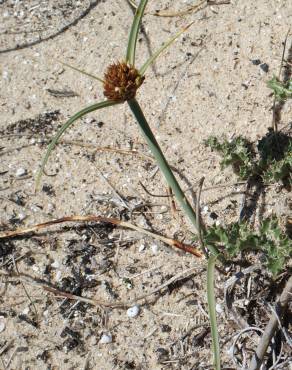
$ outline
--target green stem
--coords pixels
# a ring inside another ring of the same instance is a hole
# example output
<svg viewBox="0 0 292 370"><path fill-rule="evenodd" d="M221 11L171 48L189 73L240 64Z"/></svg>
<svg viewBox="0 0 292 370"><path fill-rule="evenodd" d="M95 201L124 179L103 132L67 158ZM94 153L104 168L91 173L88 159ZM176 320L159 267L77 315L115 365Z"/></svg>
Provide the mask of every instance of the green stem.
<svg viewBox="0 0 292 370"><path fill-rule="evenodd" d="M214 255L210 255L208 260L207 273L207 293L208 305L209 317L211 329L212 343L214 363L214 370L221 370L220 361L220 356L219 339L216 318L216 304L215 300L214 279L214 272L216 260L217 259Z"/></svg>
<svg viewBox="0 0 292 370"><path fill-rule="evenodd" d="M197 216L177 181L166 159L163 154L157 141L145 117L139 104L135 98L128 101L129 106L135 117L138 123L144 137L157 162L159 167L163 174L168 184L171 188L179 204L189 219L196 231L199 232L197 222ZM219 255L220 254L217 248L212 245L208 245L208 248L213 255L218 256L221 261L223 261L223 256Z"/></svg>
<svg viewBox="0 0 292 370"><path fill-rule="evenodd" d="M159 167L163 174L168 184L171 188L178 202L193 225L197 231L197 218L195 212L191 206L189 202L185 196L172 171L166 159L163 154L157 141L151 130L138 102L134 99L128 101L130 108L139 124L143 135L147 143L157 162Z"/></svg>

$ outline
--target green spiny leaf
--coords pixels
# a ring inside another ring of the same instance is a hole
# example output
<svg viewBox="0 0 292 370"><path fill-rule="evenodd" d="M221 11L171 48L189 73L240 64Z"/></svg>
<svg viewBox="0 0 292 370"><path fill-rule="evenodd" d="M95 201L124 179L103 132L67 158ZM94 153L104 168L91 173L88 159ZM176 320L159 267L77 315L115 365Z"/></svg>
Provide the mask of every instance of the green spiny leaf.
<svg viewBox="0 0 292 370"><path fill-rule="evenodd" d="M274 92L275 98L280 101L283 101L289 99L287 98L292 98L292 79L286 82L288 83L283 83L275 76L273 76L273 78L267 82L267 86L273 90Z"/></svg>

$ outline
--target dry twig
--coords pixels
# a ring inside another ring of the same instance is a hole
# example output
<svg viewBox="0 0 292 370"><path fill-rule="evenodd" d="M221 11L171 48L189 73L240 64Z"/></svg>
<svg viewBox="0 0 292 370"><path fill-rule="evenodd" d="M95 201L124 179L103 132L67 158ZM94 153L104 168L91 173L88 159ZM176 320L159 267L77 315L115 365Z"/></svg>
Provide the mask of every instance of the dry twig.
<svg viewBox="0 0 292 370"><path fill-rule="evenodd" d="M253 357L248 370L258 370L263 362L264 356L266 352L270 342L273 337L278 326L278 318L273 313L268 323L257 348L256 352ZM291 275L276 305L275 310L277 314L280 319L282 318L286 310L290 298L291 301L292 287L292 277Z"/></svg>
<svg viewBox="0 0 292 370"><path fill-rule="evenodd" d="M76 295L66 292L62 291L51 286L46 282L35 278L27 274L21 273L17 274L12 272L8 273L1 271L0 272L1 275L8 278L14 278L18 280L34 286L38 286L48 292L52 293L56 296L78 301L90 304L94 306L98 306L114 308L125 308L130 307L134 304L152 295L157 293L168 286L181 278L185 278L193 274L197 267L192 267L179 273L168 280L151 291L135 298L127 301L112 302L108 302L80 296ZM203 272L199 271L198 274Z"/></svg>
<svg viewBox="0 0 292 370"><path fill-rule="evenodd" d="M121 221L117 219L113 218L108 218L100 216L88 215L87 216L75 215L53 220L35 225L27 228L23 228L11 231L1 232L0 235L0 239L19 236L28 234L32 232L36 232L42 229L49 227L53 225L62 223L67 222L101 222L108 223L119 226L128 228L137 231L154 238L158 239L166 244L192 254L197 257L201 257L202 253L197 249L191 245L185 244L177 240L164 237L158 234L149 231L138 226L132 224L128 222Z"/></svg>

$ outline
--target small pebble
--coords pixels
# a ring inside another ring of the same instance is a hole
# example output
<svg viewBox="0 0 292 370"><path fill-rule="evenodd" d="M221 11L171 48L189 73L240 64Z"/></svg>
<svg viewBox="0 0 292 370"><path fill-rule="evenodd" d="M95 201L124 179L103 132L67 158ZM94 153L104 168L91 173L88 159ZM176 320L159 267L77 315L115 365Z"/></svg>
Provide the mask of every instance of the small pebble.
<svg viewBox="0 0 292 370"><path fill-rule="evenodd" d="M216 311L218 314L222 314L223 312L223 310L222 305L217 303L216 306Z"/></svg>
<svg viewBox="0 0 292 370"><path fill-rule="evenodd" d="M211 212L209 215L211 219L215 220L218 219L218 215L214 212Z"/></svg>
<svg viewBox="0 0 292 370"><path fill-rule="evenodd" d="M112 343L112 335L109 333L103 333L99 342L99 343L103 344L107 344Z"/></svg>
<svg viewBox="0 0 292 370"><path fill-rule="evenodd" d="M51 265L51 267L58 269L60 267L60 263L58 261L54 261Z"/></svg>
<svg viewBox="0 0 292 370"><path fill-rule="evenodd" d="M23 221L26 217L27 216L23 213L19 213L17 217L19 221Z"/></svg>
<svg viewBox="0 0 292 370"><path fill-rule="evenodd" d="M47 212L50 213L54 211L55 210L55 206L51 203L50 202L47 206Z"/></svg>
<svg viewBox="0 0 292 370"><path fill-rule="evenodd" d="M127 310L127 316L130 318L136 318L134 317L138 316L139 312L140 312L140 308L139 305L135 305L131 307Z"/></svg>
<svg viewBox="0 0 292 370"><path fill-rule="evenodd" d="M207 214L209 210L209 207L208 206L204 206L202 210L202 214Z"/></svg>
<svg viewBox="0 0 292 370"><path fill-rule="evenodd" d="M18 168L16 171L15 176L17 177L21 177L26 175L27 174L27 170L23 168Z"/></svg>
<svg viewBox="0 0 292 370"><path fill-rule="evenodd" d="M37 265L33 265L32 268L35 272L39 272L39 267Z"/></svg>
<svg viewBox="0 0 292 370"><path fill-rule="evenodd" d="M27 307L23 309L25 310L22 311L22 314L27 315L28 315L29 311L30 313L30 309L31 308Z"/></svg>
<svg viewBox="0 0 292 370"><path fill-rule="evenodd" d="M151 247L152 252L153 254L157 254L159 250L159 248L157 244L153 244Z"/></svg>
<svg viewBox="0 0 292 370"><path fill-rule="evenodd" d="M5 319L5 317L1 316L0 317L0 333L4 331L6 326Z"/></svg>
<svg viewBox="0 0 292 370"><path fill-rule="evenodd" d="M10 75L10 73L8 71L4 70L2 74L3 79L9 82L11 80Z"/></svg>
<svg viewBox="0 0 292 370"><path fill-rule="evenodd" d="M146 245L142 244L140 245L138 250L140 251L138 252L143 252L145 250L145 246Z"/></svg>
<svg viewBox="0 0 292 370"><path fill-rule="evenodd" d="M55 277L56 281L61 281L62 277L62 273L59 269L58 271L57 269Z"/></svg>
<svg viewBox="0 0 292 370"><path fill-rule="evenodd" d="M264 63L260 65L260 68L266 73L268 73L269 69L269 65L265 63Z"/></svg>
<svg viewBox="0 0 292 370"><path fill-rule="evenodd" d="M251 61L253 65L257 65L261 64L261 63L260 59L253 59L255 60L251 60Z"/></svg>

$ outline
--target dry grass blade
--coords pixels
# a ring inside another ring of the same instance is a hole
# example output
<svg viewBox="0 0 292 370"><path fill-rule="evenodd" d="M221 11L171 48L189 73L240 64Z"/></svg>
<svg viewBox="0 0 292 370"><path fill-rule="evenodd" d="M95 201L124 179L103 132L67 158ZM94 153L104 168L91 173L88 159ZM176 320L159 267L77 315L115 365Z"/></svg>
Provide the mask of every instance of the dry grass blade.
<svg viewBox="0 0 292 370"><path fill-rule="evenodd" d="M90 304L94 306L99 306L115 308L124 308L131 307L135 303L144 299L152 295L157 293L168 286L181 278L185 278L193 274L197 267L192 267L177 274L165 282L149 292L134 298L126 302L122 301L116 302L109 302L88 298L76 295L66 292L60 290L47 284L46 282L39 280L27 274L22 273L18 274L0 271L1 276L10 278L14 278L21 281L31 285L39 287L49 292L54 294L59 297L63 297L71 300L75 300ZM197 272L202 274L202 271Z"/></svg>
<svg viewBox="0 0 292 370"><path fill-rule="evenodd" d="M121 221L117 219L113 218L108 218L100 216L90 215L84 216L78 215L74 215L53 220L35 225L27 228L23 228L11 231L1 232L0 235L0 239L14 237L28 234L32 232L36 232L48 227L58 224L68 222L101 222L108 223L122 227L125 227L137 231L154 238L159 240L170 246L180 249L197 257L202 257L202 253L194 247L190 245L182 243L180 241L170 238L165 237L160 235L144 229L138 226L132 224L128 222Z"/></svg>
<svg viewBox="0 0 292 370"><path fill-rule="evenodd" d="M248 369L249 370L258 370L263 362L264 356L266 352L270 342L273 337L278 326L278 318L273 314L264 332L257 349L255 354ZM275 310L280 318L282 318L286 310L289 300L291 300L292 290L292 277L291 275L281 295L279 300L276 305L276 309Z"/></svg>

